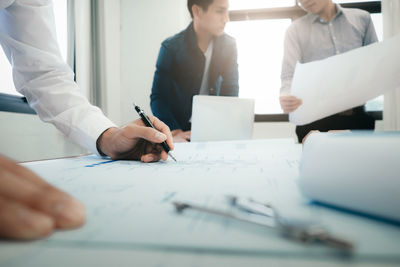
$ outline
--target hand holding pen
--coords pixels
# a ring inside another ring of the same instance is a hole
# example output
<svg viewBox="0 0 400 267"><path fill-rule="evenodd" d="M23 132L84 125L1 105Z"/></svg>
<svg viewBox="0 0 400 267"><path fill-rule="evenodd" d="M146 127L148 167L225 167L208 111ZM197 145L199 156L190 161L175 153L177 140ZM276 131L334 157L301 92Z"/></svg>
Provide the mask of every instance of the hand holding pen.
<svg viewBox="0 0 400 267"><path fill-rule="evenodd" d="M97 147L99 154L108 156L114 160L139 160L146 163L162 160L166 161L168 158L168 154L161 144L165 142L170 150L174 149L173 139L169 127L157 118L152 116L148 117L146 116L149 121L154 127L148 127L142 119L136 120L122 127L112 127L103 132L97 141Z"/></svg>
<svg viewBox="0 0 400 267"><path fill-rule="evenodd" d="M144 112L140 107L135 104L134 103L134 107L137 112L141 118L144 124L148 127L150 127L156 130L156 129L151 121L151 120ZM161 143L161 145L166 153L176 162L177 161L174 157L170 152L170 147L165 141Z"/></svg>

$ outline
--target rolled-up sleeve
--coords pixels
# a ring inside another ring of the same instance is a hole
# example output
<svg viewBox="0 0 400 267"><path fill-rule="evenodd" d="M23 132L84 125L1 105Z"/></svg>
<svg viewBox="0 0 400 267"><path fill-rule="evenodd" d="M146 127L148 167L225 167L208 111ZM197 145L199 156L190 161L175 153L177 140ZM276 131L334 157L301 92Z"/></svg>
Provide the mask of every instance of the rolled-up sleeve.
<svg viewBox="0 0 400 267"><path fill-rule="evenodd" d="M116 125L104 116L100 109L90 104L87 99L83 96L74 80L74 74L67 64L63 61L59 51L56 35L52 1L48 0L17 0L8 7L0 11L0 42L12 66L14 83L17 90L27 98L29 104L37 113L42 120L53 124L58 129L75 142L92 152L98 154L96 143L99 136L107 129Z"/></svg>

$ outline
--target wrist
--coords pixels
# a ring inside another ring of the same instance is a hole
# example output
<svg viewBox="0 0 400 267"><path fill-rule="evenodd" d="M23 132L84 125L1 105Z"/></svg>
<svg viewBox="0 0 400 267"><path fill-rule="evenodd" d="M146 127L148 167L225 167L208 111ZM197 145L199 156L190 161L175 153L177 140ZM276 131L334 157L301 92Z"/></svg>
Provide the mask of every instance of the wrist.
<svg viewBox="0 0 400 267"><path fill-rule="evenodd" d="M112 137L116 130L117 132L118 128L114 127L110 127L112 128L109 128L102 133L97 140L96 145L98 151L101 156L111 156L111 155L112 147L111 149L112 143Z"/></svg>

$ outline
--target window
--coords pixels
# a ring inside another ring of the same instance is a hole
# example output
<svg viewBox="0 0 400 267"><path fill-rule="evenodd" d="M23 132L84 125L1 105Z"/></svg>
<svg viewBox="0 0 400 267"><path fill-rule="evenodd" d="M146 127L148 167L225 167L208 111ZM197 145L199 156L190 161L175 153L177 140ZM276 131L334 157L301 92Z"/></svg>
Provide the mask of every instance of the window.
<svg viewBox="0 0 400 267"><path fill-rule="evenodd" d="M383 18L381 13L379 14L371 14L372 19L376 30L379 41L383 41ZM368 102L367 102L366 106L366 110L369 111L382 111L384 107L384 96L379 97Z"/></svg>
<svg viewBox="0 0 400 267"><path fill-rule="evenodd" d="M288 7L297 5L295 0L243 0L230 0L230 10L234 10L253 9L265 8L284 7Z"/></svg>
<svg viewBox="0 0 400 267"><path fill-rule="evenodd" d="M53 1L55 17L57 36L62 56L66 61L67 55L67 0L57 0ZM11 67L2 49L0 49L0 93L21 96L16 90L13 83Z"/></svg>
<svg viewBox="0 0 400 267"><path fill-rule="evenodd" d="M68 0L55 0L54 2L53 0L55 19L56 29L57 33L57 37L60 49L61 54L65 62L66 60L67 62L68 40L68 22L67 15L68 17L67 4Z"/></svg>
<svg viewBox="0 0 400 267"><path fill-rule="evenodd" d="M256 99L256 114L268 114L281 113L279 101L279 90L281 82L280 76L283 53L283 41L286 30L291 23L291 19L273 19L269 20L255 20L230 22L225 31L236 38L238 49L238 58L240 78L240 97Z"/></svg>
<svg viewBox="0 0 400 267"><path fill-rule="evenodd" d="M294 19L304 15L304 11L296 5L296 1L288 0L230 0L230 13L231 21L226 28L226 32L230 35L236 38L238 49L238 58L240 78L240 88L239 97L252 98L256 99L256 114L263 115L282 114L279 102L280 76L283 53L283 49L284 37L286 30ZM376 10L377 3L379 3L379 13L371 14L379 39L383 39L382 15L380 12L380 1L361 1L337 0L335 2L353 6L361 3L362 5L357 7L369 10ZM382 111L383 107L383 96L369 102L366 106L368 111ZM281 115L280 118L288 118Z"/></svg>

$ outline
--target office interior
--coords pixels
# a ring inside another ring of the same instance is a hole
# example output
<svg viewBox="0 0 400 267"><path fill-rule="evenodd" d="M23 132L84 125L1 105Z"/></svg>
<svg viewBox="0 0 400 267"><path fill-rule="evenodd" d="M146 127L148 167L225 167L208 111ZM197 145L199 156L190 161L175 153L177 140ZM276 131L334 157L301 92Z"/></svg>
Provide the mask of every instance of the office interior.
<svg viewBox="0 0 400 267"><path fill-rule="evenodd" d="M191 21L187 8L187 0L54 0L58 39L63 57L75 73L75 79L83 94L95 105L101 108L106 116L118 125L124 125L139 118L131 103L137 103L146 113L151 114L150 96L157 58L162 41L186 28ZM297 143L295 126L281 109L279 103L280 76L283 53L283 42L285 31L292 21L304 15L296 0L231 0L230 20L225 31L235 37L238 43L240 88L239 97L254 98L256 102L253 135L254 140L276 140L289 139ZM23 97L16 92L12 85L11 70L5 57L0 50L0 125L0 149L1 153L19 162L26 162L88 155L87 151L66 138L52 125L43 123L28 105ZM333 0L346 7L353 7L370 11L379 40L383 41L400 33L400 0ZM375 132L400 131L400 88L367 102L367 110L375 119ZM118 253L121 259L136 257L145 259L169 257L177 251L129 251L122 249ZM228 266L233 259L216 259L212 253L202 258L204 264L195 266ZM235 266L245 266L250 259L256 266L265 266L261 256L239 256ZM281 266L320 266L321 262L298 259L291 260L287 254L287 263ZM180 256L181 263L172 266L185 266L185 263L192 264L190 254ZM380 266L379 262L361 262L351 266ZM338 266L342 263L340 258L337 262L324 262L325 266ZM85 255L96 258L96 251L90 251ZM387 262L388 266L395 266L399 263L395 260ZM12 255L14 247L7 247Z"/></svg>
<svg viewBox="0 0 400 267"><path fill-rule="evenodd" d="M84 95L88 97L92 103L100 107L108 117L118 125L123 125L138 118L132 107L132 102L140 103L141 107L150 114L150 96L156 61L161 42L167 38L186 28L191 19L187 11L186 0L163 1L159 0L137 1L78 1L56 0L56 13L58 37L65 59L75 71L77 81ZM289 123L279 106L279 97L281 61L283 55L282 47L284 33L291 20L303 15L303 11L291 1L249 1L247 5L238 0L231 2L231 20L225 30L235 36L238 41L239 50L240 86L239 97L256 98L254 133L254 139L296 138L294 125ZM12 90L12 79L3 75L6 86L2 93L2 107L11 102L19 107L11 108L12 112L1 110L0 115L3 126L12 121L13 127L3 127L2 135L1 150L7 151L9 156L20 161L25 161L67 156L78 155L86 152L64 138L53 126L41 123L37 116L28 112L26 104L7 94L16 94ZM398 31L399 11L395 8L397 1L382 1L382 10L380 1L339 1L346 5L354 5L371 10L378 36L382 40ZM371 111L376 117L376 130L399 130L398 115L392 107L398 103L398 94L391 93L370 103ZM265 62L271 54L268 45L271 45L275 58L265 71L261 69L254 71L251 66L261 66L257 59L257 53L261 53L260 59ZM250 43L259 42L266 46L264 50L260 44L252 55L248 53L246 38L252 39ZM11 75L4 55L1 56L3 73ZM268 40L268 30L274 30L274 41ZM254 56L256 60L241 59L241 53L248 57ZM267 77L263 80L253 81L257 76ZM245 39L240 36L246 32Z"/></svg>

